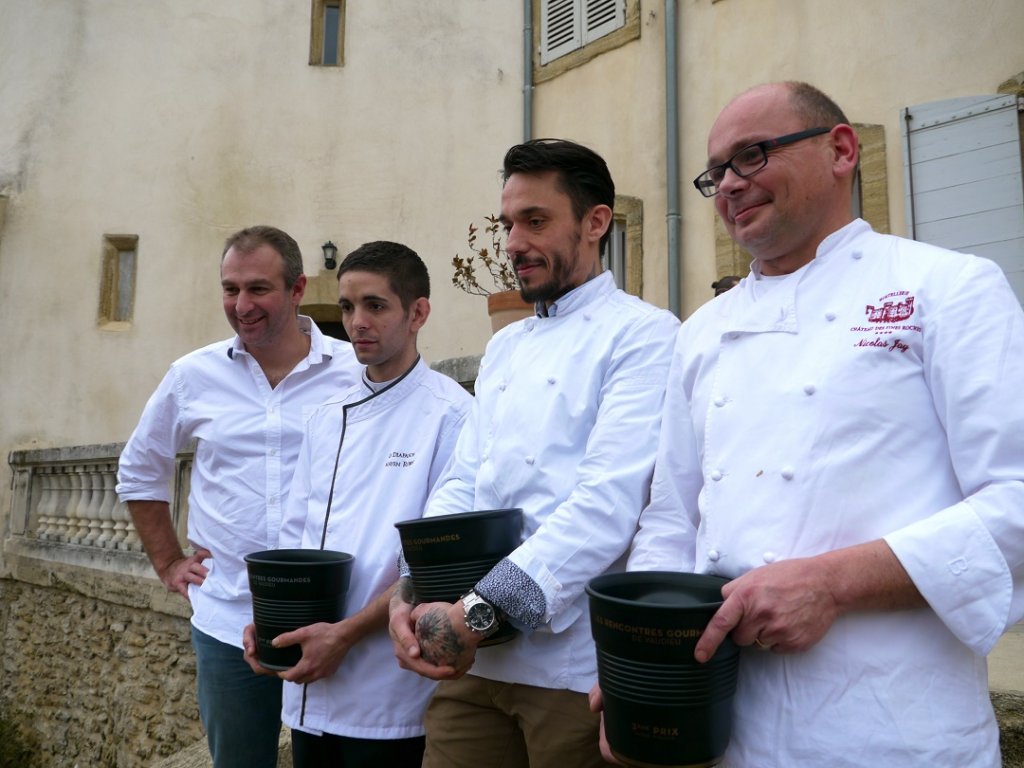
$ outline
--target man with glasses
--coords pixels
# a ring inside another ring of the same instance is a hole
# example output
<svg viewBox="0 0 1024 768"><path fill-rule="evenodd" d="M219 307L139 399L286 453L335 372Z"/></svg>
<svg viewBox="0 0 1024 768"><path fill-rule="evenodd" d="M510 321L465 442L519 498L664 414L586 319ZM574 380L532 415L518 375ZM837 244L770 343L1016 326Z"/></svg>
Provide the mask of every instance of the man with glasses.
<svg viewBox="0 0 1024 768"><path fill-rule="evenodd" d="M1024 611L1024 369L1024 314L1000 269L990 261L874 232L850 213L858 140L843 112L822 92L803 83L777 83L756 87L733 100L714 122L708 142L709 162L694 186L713 201L732 238L754 256L750 274L739 286L697 310L680 329L669 380L652 495L631 550L628 568L688 570L731 577L721 606L694 651L698 662L710 658L728 633L744 650L734 708L734 732L724 761L734 768L813 766L1000 766L998 731L989 699L985 655Z"/></svg>

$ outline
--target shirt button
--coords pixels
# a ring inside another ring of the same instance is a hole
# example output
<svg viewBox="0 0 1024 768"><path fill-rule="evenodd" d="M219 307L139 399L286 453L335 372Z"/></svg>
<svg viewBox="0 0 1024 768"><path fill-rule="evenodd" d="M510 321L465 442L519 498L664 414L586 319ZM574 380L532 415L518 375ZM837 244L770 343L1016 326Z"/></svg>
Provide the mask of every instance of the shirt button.
<svg viewBox="0 0 1024 768"><path fill-rule="evenodd" d="M836 314L833 312L826 312L825 315L825 319L830 322L834 321L836 318Z"/></svg>
<svg viewBox="0 0 1024 768"><path fill-rule="evenodd" d="M781 476L786 480L792 480L795 474L794 470L791 466L787 466L782 468L781 472Z"/></svg>
<svg viewBox="0 0 1024 768"><path fill-rule="evenodd" d="M550 385L555 385L556 383L556 378L554 377L548 377L546 382Z"/></svg>
<svg viewBox="0 0 1024 768"><path fill-rule="evenodd" d="M585 321L591 321L591 315L587 313L586 312L583 316Z"/></svg>
<svg viewBox="0 0 1024 768"><path fill-rule="evenodd" d="M777 558L777 554L771 551L766 551L763 555L764 562L769 564L775 562Z"/></svg>
<svg viewBox="0 0 1024 768"><path fill-rule="evenodd" d="M533 465L535 462L535 457L533 456L529 456L525 457L525 463L528 465Z"/></svg>
<svg viewBox="0 0 1024 768"><path fill-rule="evenodd" d="M812 383L806 383L803 388L804 392L808 395L813 395L816 391L816 386Z"/></svg>
<svg viewBox="0 0 1024 768"><path fill-rule="evenodd" d="M717 407L723 407L726 402L724 397L719 396L714 399L714 405Z"/></svg>
<svg viewBox="0 0 1024 768"><path fill-rule="evenodd" d="M505 391L507 386L505 383L501 383L499 386L499 390L501 391Z"/></svg>
<svg viewBox="0 0 1024 768"><path fill-rule="evenodd" d="M710 476L712 480L716 481L720 481L723 476L721 471L716 469L711 472Z"/></svg>
<svg viewBox="0 0 1024 768"><path fill-rule="evenodd" d="M858 250L856 250L851 253L851 257L855 260L860 260L862 257L862 252Z"/></svg>
<svg viewBox="0 0 1024 768"><path fill-rule="evenodd" d="M707 554L708 559L713 562L717 562L720 557L720 553L715 549L710 549Z"/></svg>

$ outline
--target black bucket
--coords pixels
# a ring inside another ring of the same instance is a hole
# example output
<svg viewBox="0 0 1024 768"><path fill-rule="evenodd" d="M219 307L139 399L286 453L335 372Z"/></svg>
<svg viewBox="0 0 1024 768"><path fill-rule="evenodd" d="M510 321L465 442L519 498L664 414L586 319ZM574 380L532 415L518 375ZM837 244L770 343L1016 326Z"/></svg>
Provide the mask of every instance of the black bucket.
<svg viewBox="0 0 1024 768"><path fill-rule="evenodd" d="M469 590L503 558L520 545L522 532L522 509L511 508L460 513L405 521L395 524L401 538L403 553L410 570L417 603L432 602L454 603ZM481 646L497 645L512 639L518 632L507 622L492 636L481 642Z"/></svg>
<svg viewBox="0 0 1024 768"><path fill-rule="evenodd" d="M301 659L301 646L297 644L276 649L270 644L277 635L320 622L336 623L344 617L345 603L354 557L346 553L323 550L301 549L281 549L255 552L245 556L253 605L253 613L257 642L257 654L260 665L270 670L287 670Z"/></svg>
<svg viewBox="0 0 1024 768"><path fill-rule="evenodd" d="M720 577L683 573L646 571L603 575L590 581L586 588L589 598L592 633L596 645L599 681L603 696L606 738L615 757L626 766L689 768L713 766L722 759L730 737L732 725L732 706L739 660L739 649L728 636L707 663L701 665L693 658L695 644L722 601L721 588L728 580Z"/></svg>

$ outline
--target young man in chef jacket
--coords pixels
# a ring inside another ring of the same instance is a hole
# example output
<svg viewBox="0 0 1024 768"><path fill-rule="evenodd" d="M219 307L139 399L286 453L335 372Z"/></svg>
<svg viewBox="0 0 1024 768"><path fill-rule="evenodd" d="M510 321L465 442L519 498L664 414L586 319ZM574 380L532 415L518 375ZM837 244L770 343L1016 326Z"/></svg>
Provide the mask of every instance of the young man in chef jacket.
<svg viewBox="0 0 1024 768"><path fill-rule="evenodd" d="M302 658L296 666L277 675L285 681L282 721L292 728L293 761L296 768L342 767L351 768L419 768L424 747L423 713L434 687L432 682L397 666L387 631L388 603L398 575L397 556L401 546L394 523L420 517L429 494L450 455L472 399L456 381L431 370L417 352L417 336L430 314L428 272L420 257L404 245L384 241L365 244L348 255L338 268L342 320L359 361L365 365L361 381L314 410L308 422L281 531L280 546L338 550L354 554L354 564L346 601L346 618L335 624L320 623L280 635L274 646L302 645ZM254 670L259 670L253 626L245 634L246 655Z"/></svg>

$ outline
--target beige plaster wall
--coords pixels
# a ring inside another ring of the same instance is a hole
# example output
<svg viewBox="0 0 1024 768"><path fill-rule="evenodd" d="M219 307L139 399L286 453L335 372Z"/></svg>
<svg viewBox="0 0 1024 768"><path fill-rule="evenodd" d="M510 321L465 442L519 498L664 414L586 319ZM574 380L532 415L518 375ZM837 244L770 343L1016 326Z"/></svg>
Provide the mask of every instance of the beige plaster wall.
<svg viewBox="0 0 1024 768"><path fill-rule="evenodd" d="M428 4L386 0L347 4L344 67L322 68L308 66L310 13L308 0L179 0L171 4L115 0L62 3L2 0L0 12L0 194L8 197L0 244L0 410L0 445L4 450L124 440L172 358L230 334L219 303L218 261L224 236L247 223L275 223L295 236L303 250L315 300L336 301L334 274L323 272L320 244L331 238L342 254L370 239L396 239L410 244L427 260L434 282L434 313L421 338L423 354L430 360L480 352L490 332L482 300L471 300L450 286L450 260L461 246L468 222L494 210L500 189L496 172L505 149L521 138L520 13L515 4L488 4L486 14L475 0ZM138 234L138 281L133 322L125 330L109 331L96 327L103 234Z"/></svg>
<svg viewBox="0 0 1024 768"><path fill-rule="evenodd" d="M853 122L883 125L885 134L891 229L904 235L902 144L900 138L900 108L935 100L995 92L1001 83L1024 70L1024 4L1017 0L988 0L978 3L955 0L864 0L854 3L824 0L678 0L680 80L683 314L688 314L713 295L709 284L716 278L713 205L696 194L689 181L705 167L707 131L719 110L732 96L758 83L785 78L811 81L836 98ZM667 298L664 144L664 2L644 1L641 5L641 38L537 87L537 132L581 138L607 157L621 193L643 198L645 297L664 306Z"/></svg>

